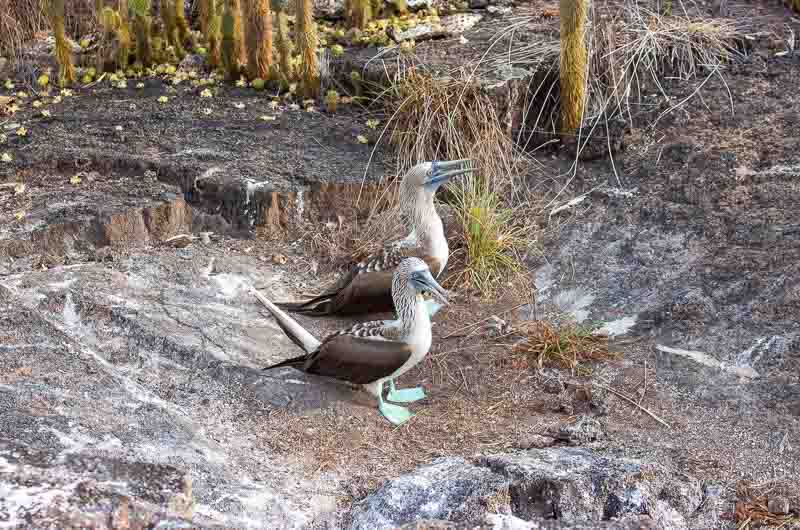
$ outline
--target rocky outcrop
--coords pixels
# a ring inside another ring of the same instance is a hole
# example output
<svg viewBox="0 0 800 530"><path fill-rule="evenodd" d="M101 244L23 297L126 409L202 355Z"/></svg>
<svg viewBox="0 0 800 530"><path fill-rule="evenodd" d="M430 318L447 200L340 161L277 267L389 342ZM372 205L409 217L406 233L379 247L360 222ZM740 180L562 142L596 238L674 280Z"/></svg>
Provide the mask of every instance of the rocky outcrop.
<svg viewBox="0 0 800 530"><path fill-rule="evenodd" d="M456 458L442 458L409 474L387 482L373 494L355 504L350 514L349 529L418 528L451 528L422 521L444 520L458 528L470 528L484 524L494 528L635 528L687 529L696 527L697 519L714 508L714 500L700 482L684 476L679 477L665 464L601 453L585 448L553 447L516 453L477 457L472 462Z"/></svg>

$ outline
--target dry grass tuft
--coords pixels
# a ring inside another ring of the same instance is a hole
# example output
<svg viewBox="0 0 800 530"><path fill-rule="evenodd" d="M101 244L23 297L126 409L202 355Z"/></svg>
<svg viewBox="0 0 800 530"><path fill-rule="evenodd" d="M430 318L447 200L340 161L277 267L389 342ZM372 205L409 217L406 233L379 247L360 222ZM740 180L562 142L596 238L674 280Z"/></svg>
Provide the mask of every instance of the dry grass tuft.
<svg viewBox="0 0 800 530"><path fill-rule="evenodd" d="M592 328L573 325L567 325L557 328L544 321L532 321L524 324L519 331L525 335L525 339L514 347L514 353L521 353L526 355L528 365L541 369L546 363L569 369L582 375L587 375L592 371L584 364L589 362L612 361L620 358L621 354L609 351L607 336L600 334L593 334Z"/></svg>
<svg viewBox="0 0 800 530"><path fill-rule="evenodd" d="M602 82L591 88L604 111L607 102L613 103L620 111L624 110L629 117L633 115L631 101L639 104L644 80L652 82L665 99L669 99L662 80L668 78L674 81L688 81L705 75L707 79L715 75L721 76L722 69L733 57L742 56L736 45L741 38L742 32L735 22L725 19L698 18L678 16L663 16L632 2L626 4L623 22L618 25L616 48L608 50L609 42L601 43L595 55L596 69L603 70ZM678 106L672 106L661 115L666 114Z"/></svg>
<svg viewBox="0 0 800 530"><path fill-rule="evenodd" d="M472 158L484 178L490 179L496 189L507 188L522 168L523 160L498 116L493 98L482 90L473 77L462 71L450 77L437 77L420 66L412 66L400 70L392 84L378 99L394 112L386 126L389 133L389 144L397 151L400 171L405 171L423 160Z"/></svg>
<svg viewBox="0 0 800 530"><path fill-rule="evenodd" d="M735 504L734 518L737 524L737 530L745 530L759 527L788 528L800 528L800 512L797 511L800 506L800 490L797 483L791 484L787 481L777 480L755 485L742 481L737 487L737 500ZM780 499L789 503L790 513L773 513L770 509L770 501ZM793 506L794 512L790 511Z"/></svg>

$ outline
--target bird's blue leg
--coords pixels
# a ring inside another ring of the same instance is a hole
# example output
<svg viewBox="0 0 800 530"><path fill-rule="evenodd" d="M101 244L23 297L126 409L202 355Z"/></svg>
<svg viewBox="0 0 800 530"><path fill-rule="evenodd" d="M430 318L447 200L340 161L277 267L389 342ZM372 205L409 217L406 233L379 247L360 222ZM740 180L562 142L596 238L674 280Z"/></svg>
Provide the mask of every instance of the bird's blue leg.
<svg viewBox="0 0 800 530"><path fill-rule="evenodd" d="M426 395L422 387L403 389L396 389L394 381L395 380L389 379L390 391L387 397L388 400L394 402L401 402L410 403L424 399Z"/></svg>
<svg viewBox="0 0 800 530"><path fill-rule="evenodd" d="M438 303L431 299L428 299L424 301L426 308L430 318L432 319L435 314L443 307L443 304Z"/></svg>
<svg viewBox="0 0 800 530"><path fill-rule="evenodd" d="M410 419L413 415L407 408L384 402L382 395L383 384L380 384L378 388L377 396L379 404L379 411L385 418L395 425L399 425Z"/></svg>

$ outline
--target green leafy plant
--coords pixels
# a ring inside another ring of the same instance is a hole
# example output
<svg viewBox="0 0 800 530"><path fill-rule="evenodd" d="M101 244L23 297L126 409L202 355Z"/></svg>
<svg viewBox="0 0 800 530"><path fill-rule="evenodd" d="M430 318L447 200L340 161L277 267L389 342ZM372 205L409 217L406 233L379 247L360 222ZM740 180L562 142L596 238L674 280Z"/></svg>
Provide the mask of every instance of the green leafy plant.
<svg viewBox="0 0 800 530"><path fill-rule="evenodd" d="M491 293L500 285L509 281L513 276L522 272L523 268L518 253L528 245L525 227L515 223L513 210L504 206L499 196L490 190L485 179L479 176L470 176L462 183L458 183L452 186L453 206L462 229L463 246L466 254L462 274L468 283L486 295Z"/></svg>

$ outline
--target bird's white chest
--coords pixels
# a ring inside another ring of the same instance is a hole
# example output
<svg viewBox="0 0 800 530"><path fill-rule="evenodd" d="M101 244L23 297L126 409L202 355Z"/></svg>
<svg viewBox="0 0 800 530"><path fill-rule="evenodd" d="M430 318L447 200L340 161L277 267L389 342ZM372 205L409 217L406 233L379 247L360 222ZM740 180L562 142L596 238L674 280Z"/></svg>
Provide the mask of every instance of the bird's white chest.
<svg viewBox="0 0 800 530"><path fill-rule="evenodd" d="M411 349L411 355L407 362L393 375L397 377L410 369L420 362L429 352L432 342L431 322L424 304L424 300L421 295L417 295L414 322L411 333L407 338L407 342Z"/></svg>

